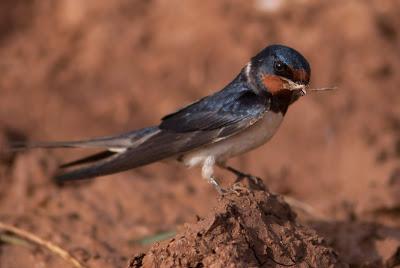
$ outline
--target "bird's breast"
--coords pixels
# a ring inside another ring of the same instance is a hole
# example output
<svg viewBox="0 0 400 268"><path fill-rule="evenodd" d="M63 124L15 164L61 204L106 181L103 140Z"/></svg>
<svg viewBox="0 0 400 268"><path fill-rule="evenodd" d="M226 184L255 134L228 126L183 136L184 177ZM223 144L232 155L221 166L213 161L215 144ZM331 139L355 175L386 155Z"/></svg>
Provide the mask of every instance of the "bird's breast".
<svg viewBox="0 0 400 268"><path fill-rule="evenodd" d="M207 156L214 156L217 161L223 161L229 158L246 152L256 148L267 142L275 133L279 127L283 119L283 114L270 111L265 114L263 118L245 130L235 135L223 140L195 150L186 154L183 158L184 163L190 166L199 165Z"/></svg>

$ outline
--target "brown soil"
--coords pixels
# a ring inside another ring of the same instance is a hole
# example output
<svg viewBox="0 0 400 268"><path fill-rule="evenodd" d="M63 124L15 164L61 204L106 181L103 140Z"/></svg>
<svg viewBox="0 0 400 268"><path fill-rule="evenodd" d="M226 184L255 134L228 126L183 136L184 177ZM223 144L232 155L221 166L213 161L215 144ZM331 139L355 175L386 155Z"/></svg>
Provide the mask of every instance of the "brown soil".
<svg viewBox="0 0 400 268"><path fill-rule="evenodd" d="M151 252L161 252L169 242L176 249L182 235L193 240L181 240L191 247L200 239L189 231L205 232L205 224L213 220L212 207L218 215L227 215L227 224L221 221L211 233L226 230L209 243L221 241L224 251L208 254L202 248L200 260L204 262L238 257L227 254L225 246L236 247L235 252L242 255L249 247L244 238L261 239L264 249L257 243L254 248L261 261L291 263L280 251L271 236L272 231L282 237L296 235L297 242L285 244L290 255L316 265L315 255L324 248L327 262L336 260L329 246L337 253L339 260L350 265L371 267L394 266L398 261L400 241L400 52L400 6L397 0L379 1L254 0L156 1L122 0L115 1L95 0L80 1L64 0L18 1L0 0L0 145L3 149L10 141L76 139L113 134L158 123L159 118L181 106L219 89L232 79L253 54L270 43L284 43L301 51L312 64L312 86L338 86L340 90L327 94L315 94L304 97L291 107L277 135L266 146L231 161L232 166L261 177L272 192L284 195L299 216L297 220L280 198L261 192L229 196L236 213L228 209L228 199L220 200L214 189L200 178L199 169L187 170L179 165L159 163L135 170L91 181L60 187L50 179L58 164L86 154L80 150L31 151L14 154L4 152L0 153L0 221L17 226L61 246L89 267L126 267L131 257L147 251L143 261L156 261ZM40 248L2 239L0 243L0 267L71 267L65 261ZM145 243L146 238L178 229L176 240L153 245ZM253 207L262 200L272 200L274 207L260 207L258 211L272 211L282 219L268 219L257 214ZM220 179L226 188L235 179L229 174L218 170ZM262 225L251 231L244 223ZM265 3L282 3L273 10ZM242 199L249 211L240 210ZM235 238L228 244L227 234ZM246 259L234 259L237 265ZM325 243L315 237L325 237ZM251 261L253 255L245 255Z"/></svg>
<svg viewBox="0 0 400 268"><path fill-rule="evenodd" d="M140 255L132 259L130 267L252 267L274 267L287 266L310 267L346 267L338 258L335 252L324 243L323 239L307 228L299 225L296 221L296 216L282 198L262 189L251 191L236 184L233 190L219 199L216 209L205 218L194 224L188 225L174 238L166 242L153 246L146 255Z"/></svg>

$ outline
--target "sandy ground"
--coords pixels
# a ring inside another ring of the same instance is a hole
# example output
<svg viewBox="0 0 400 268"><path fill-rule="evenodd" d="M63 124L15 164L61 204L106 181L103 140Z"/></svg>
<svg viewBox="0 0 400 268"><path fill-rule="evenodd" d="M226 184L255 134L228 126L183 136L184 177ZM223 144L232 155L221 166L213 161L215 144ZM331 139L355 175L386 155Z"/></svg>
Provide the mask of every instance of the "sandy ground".
<svg viewBox="0 0 400 268"><path fill-rule="evenodd" d="M277 135L265 146L231 161L233 166L261 177L272 192L287 196L311 207L311 215L293 207L299 216L296 223L324 238L327 247L332 247L341 262L357 266L378 267L396 263L394 256L400 245L400 98L398 87L400 83L400 4L396 1L324 1L304 0L288 1L207 0L203 1L75 0L10 1L0 1L0 147L5 148L9 142L17 140L53 140L76 139L113 134L158 123L161 116L221 88L235 76L252 55L270 43L282 43L300 50L312 64L312 86L339 86L336 92L306 96L291 107ZM79 150L37 150L16 154L2 153L0 157L0 221L20 227L61 246L90 267L127 267L130 258L150 250L151 244L143 244L143 238L166 232L182 229L185 223L197 224L198 218L206 217L219 202L218 195L211 186L201 179L199 170L161 163L87 182L61 187L54 184L51 178L58 164L86 154ZM0 247L0 267L71 267L68 263L40 248L1 242ZM225 187L233 183L232 176L221 171L219 175Z"/></svg>

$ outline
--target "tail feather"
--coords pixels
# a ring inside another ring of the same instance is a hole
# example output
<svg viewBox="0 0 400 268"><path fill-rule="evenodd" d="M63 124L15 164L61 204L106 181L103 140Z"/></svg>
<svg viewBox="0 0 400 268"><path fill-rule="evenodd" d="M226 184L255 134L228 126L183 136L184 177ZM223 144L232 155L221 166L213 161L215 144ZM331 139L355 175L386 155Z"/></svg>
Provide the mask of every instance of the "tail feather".
<svg viewBox="0 0 400 268"><path fill-rule="evenodd" d="M45 142L15 142L11 144L11 149L16 151L21 150L39 148L46 148L50 149L55 148L117 148L124 148L128 146L132 142L126 138L119 139L113 138L100 138L96 139L77 141L67 141Z"/></svg>
<svg viewBox="0 0 400 268"><path fill-rule="evenodd" d="M59 167L62 169L85 164L94 163L80 168L58 173L55 177L58 182L86 179L122 171L142 165L151 162L150 158L143 159L139 157L143 161L135 162L136 154L126 153L129 151L136 151L137 147L141 147L148 139L159 132L158 126L145 128L116 136L104 137L87 140L75 141L38 142L16 142L11 144L10 151L16 151L37 148L101 148L106 150L92 155L63 164Z"/></svg>
<svg viewBox="0 0 400 268"><path fill-rule="evenodd" d="M90 155L86 157L69 162L60 165L60 168L66 168L78 165L86 164L102 160L107 158L115 154L116 154L116 152L110 151L103 151L96 154Z"/></svg>
<svg viewBox="0 0 400 268"><path fill-rule="evenodd" d="M57 182L62 183L70 181L74 181L86 179L90 179L95 177L102 176L126 170L132 168L125 161L127 157L125 153L115 153L107 157L99 155L102 153L92 156L95 158L101 156L102 160L98 161L91 165L84 167L65 172L61 172L57 174L54 178ZM88 157L87 158L81 159L65 165L69 166L77 164L92 162L92 158ZM123 160L124 165L121 165L121 160Z"/></svg>
<svg viewBox="0 0 400 268"><path fill-rule="evenodd" d="M55 148L103 148L116 151L129 147L136 141L157 130L157 127L150 127L130 132L116 136L112 136L96 138L92 139L75 141L66 141L44 142L17 142L11 143L10 151L17 151L29 149L40 148L46 148L50 149Z"/></svg>

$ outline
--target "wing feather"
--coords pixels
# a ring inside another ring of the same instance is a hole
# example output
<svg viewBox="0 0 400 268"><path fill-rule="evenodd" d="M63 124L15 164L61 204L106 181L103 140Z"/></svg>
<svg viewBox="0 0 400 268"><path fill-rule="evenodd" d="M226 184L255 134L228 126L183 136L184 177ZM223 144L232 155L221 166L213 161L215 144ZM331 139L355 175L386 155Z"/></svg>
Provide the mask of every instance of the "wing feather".
<svg viewBox="0 0 400 268"><path fill-rule="evenodd" d="M202 130L211 130L233 125L244 120L251 120L256 119L263 115L269 105L267 96L257 95L252 91L249 90L238 93L230 94L229 93L225 96L223 105L207 98L201 100L177 112L163 118L159 128L161 129L174 131L179 133L184 132L188 132Z"/></svg>

